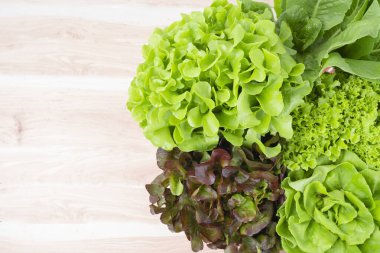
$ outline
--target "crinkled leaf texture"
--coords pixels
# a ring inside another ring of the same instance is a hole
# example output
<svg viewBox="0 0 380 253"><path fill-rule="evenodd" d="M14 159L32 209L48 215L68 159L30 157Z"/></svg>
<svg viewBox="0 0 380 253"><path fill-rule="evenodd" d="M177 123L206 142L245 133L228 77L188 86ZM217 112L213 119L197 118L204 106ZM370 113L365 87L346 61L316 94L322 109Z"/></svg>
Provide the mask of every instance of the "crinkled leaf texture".
<svg viewBox="0 0 380 253"><path fill-rule="evenodd" d="M322 76L322 82L316 85L312 93L305 99L306 103L292 113L293 121L294 136L284 146L283 163L291 170L303 169L307 170L316 166L320 157L323 156L328 160L335 161L341 156L342 151L349 149L353 151L372 168L380 170L380 117L379 113L380 97L380 83L367 81L361 78L340 73L335 76L327 74Z"/></svg>
<svg viewBox="0 0 380 253"><path fill-rule="evenodd" d="M221 135L236 146L256 142L267 156L276 156L280 151L280 146L273 148L266 147L260 140L261 135L278 133L285 138L292 138L292 133L290 112L302 102L302 98L310 92L309 85L300 78L305 66L296 63L276 33L272 13L268 5L247 0L240 2L236 5L231 4L226 0L218 0L201 12L195 12L183 16L182 20L174 23L164 29L156 29L143 51L145 61L138 68L136 76L131 83L127 105L133 116L144 130L145 136L156 146L169 150L177 147L184 151L208 151L216 146Z"/></svg>
<svg viewBox="0 0 380 253"><path fill-rule="evenodd" d="M223 249L227 252L235 252L246 253L259 252L276 253L281 251L280 242L275 230L277 218L276 213L282 202L283 191L280 187L281 179L284 175L284 170L278 163L279 157L268 159L261 153L256 145L251 149L235 147L223 140L213 152L183 152L176 148L170 152L159 148L157 152L157 160L159 167L164 171L150 184L145 186L150 194L151 210L153 214L161 214L161 221L168 226L171 231L178 232L184 231L192 246L193 251L198 251L202 249L205 242L211 249ZM269 142L278 142L278 137L272 137ZM184 186L179 188L178 184Z"/></svg>
<svg viewBox="0 0 380 253"><path fill-rule="evenodd" d="M346 151L337 163L321 165L310 171L292 171L284 181L282 185L285 190L286 201L279 211L280 219L277 226L277 231L281 238L283 247L287 252L310 253L362 252L367 253L380 251L379 215L380 205L380 198L379 194L380 188L380 171L369 169L363 161L354 153Z"/></svg>

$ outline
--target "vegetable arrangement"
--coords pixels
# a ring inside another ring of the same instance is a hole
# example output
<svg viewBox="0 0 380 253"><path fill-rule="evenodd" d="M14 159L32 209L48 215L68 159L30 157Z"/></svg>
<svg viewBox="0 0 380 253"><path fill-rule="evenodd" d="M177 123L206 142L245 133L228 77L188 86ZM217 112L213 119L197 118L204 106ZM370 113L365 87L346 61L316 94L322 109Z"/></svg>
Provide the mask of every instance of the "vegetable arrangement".
<svg viewBox="0 0 380 253"><path fill-rule="evenodd" d="M160 214L161 220L173 232L185 232L194 252L202 250L205 244L212 249L224 249L226 253L287 253L380 252L380 0L275 0L274 11L268 4L247 0L239 0L235 6L226 0L216 0L202 11L183 15L181 20L163 29L156 29L149 42L143 49L144 61L138 68L129 90L128 108L148 139L157 147L157 163L162 172L146 188L150 195L151 214Z"/></svg>

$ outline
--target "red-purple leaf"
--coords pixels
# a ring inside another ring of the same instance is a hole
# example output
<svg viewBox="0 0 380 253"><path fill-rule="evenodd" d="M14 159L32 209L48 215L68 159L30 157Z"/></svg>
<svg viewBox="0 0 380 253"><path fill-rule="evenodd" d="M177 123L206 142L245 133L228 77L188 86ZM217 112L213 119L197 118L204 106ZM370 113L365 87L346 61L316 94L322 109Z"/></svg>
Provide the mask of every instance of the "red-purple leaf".
<svg viewBox="0 0 380 253"><path fill-rule="evenodd" d="M213 225L209 224L211 225L204 225L200 226L200 231L202 235L206 240L207 243L212 242L216 242L219 240L224 240L223 229L220 225Z"/></svg>
<svg viewBox="0 0 380 253"><path fill-rule="evenodd" d="M217 199L217 192L210 187L205 185L202 185L193 193L191 197L196 201L211 201Z"/></svg>
<svg viewBox="0 0 380 253"><path fill-rule="evenodd" d="M211 224L212 222L211 218L209 216L206 212L203 211L205 210L198 208L200 209L196 210L196 219L197 223L202 225L205 224Z"/></svg>
<svg viewBox="0 0 380 253"><path fill-rule="evenodd" d="M205 162L207 163L203 163L196 165L195 166L195 177L198 181L199 182L206 185L210 185L214 184L216 177L214 173L212 164L209 162Z"/></svg>
<svg viewBox="0 0 380 253"><path fill-rule="evenodd" d="M212 151L211 157L211 161L217 162L221 164L222 167L228 166L231 160L231 156L227 151L223 149L217 148Z"/></svg>
<svg viewBox="0 0 380 253"><path fill-rule="evenodd" d="M229 245L228 245L224 252L227 253L238 253L238 248L236 244L231 244Z"/></svg>

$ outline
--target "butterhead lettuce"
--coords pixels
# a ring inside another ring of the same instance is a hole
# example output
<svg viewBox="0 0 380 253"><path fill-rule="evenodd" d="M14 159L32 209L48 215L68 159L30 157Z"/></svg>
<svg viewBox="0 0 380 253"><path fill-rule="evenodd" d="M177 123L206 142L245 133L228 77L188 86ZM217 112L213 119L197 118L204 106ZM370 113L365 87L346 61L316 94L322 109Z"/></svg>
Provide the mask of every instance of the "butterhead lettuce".
<svg viewBox="0 0 380 253"><path fill-rule="evenodd" d="M279 211L280 219L277 226L277 232L281 236L284 249L290 253L348 253L359 253L380 252L380 234L379 230L380 222L380 171L369 169L366 165L356 154L346 151L336 163L317 166L314 170L306 171L302 170L294 171L284 180L282 185L285 190L286 201Z"/></svg>

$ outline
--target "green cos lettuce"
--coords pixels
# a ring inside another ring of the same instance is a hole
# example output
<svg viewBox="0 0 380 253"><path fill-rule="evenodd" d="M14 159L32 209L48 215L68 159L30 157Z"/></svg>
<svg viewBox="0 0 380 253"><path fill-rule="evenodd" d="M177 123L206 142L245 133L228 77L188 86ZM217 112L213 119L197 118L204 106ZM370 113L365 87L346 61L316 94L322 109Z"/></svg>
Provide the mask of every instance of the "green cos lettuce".
<svg viewBox="0 0 380 253"><path fill-rule="evenodd" d="M284 181L282 185L286 192L287 199L279 211L280 219L276 230L282 239L282 245L288 253L365 253L380 252L380 171L371 170L353 153L347 151L337 163L328 165L321 165L310 171L293 171Z"/></svg>
<svg viewBox="0 0 380 253"><path fill-rule="evenodd" d="M269 132L273 134L279 133L281 137L292 138L292 119L289 114L298 104L302 103L302 98L310 92L309 85L302 80L301 75L304 70L303 64L297 64L283 45L280 38L276 33L271 10L266 4L249 1L239 1L237 7L226 0L218 0L202 12L194 12L189 15L183 15L183 19L164 29L156 29L150 39L149 44L144 46L143 52L145 60L138 68L137 74L131 84L127 106L144 131L145 136L156 146L169 150L177 147L184 151L198 150L203 151L210 150L216 146L221 135L235 146L256 143L267 156L272 157L280 152L281 146L267 147L261 142L261 136ZM285 38L290 35L285 32L280 35Z"/></svg>
<svg viewBox="0 0 380 253"><path fill-rule="evenodd" d="M306 69L304 77L308 80L312 82L317 79L322 70L326 67L336 66L346 72L368 79L380 81L380 6L378 0L276 0L275 7L277 13L280 17L278 23L282 30L290 30L292 34L289 46L293 46L297 51L297 61L305 63Z"/></svg>
<svg viewBox="0 0 380 253"><path fill-rule="evenodd" d="M344 74L338 74L334 77L333 75L323 75L321 83L315 85L313 92L305 100L307 102L293 112L293 122L294 136L285 144L284 149L283 161L290 170L302 169L307 170L316 166L320 157L323 156L332 161L336 161L340 156L342 151L349 149L353 151L372 168L380 169L380 117L379 113L380 97L380 84L367 81L361 78Z"/></svg>

